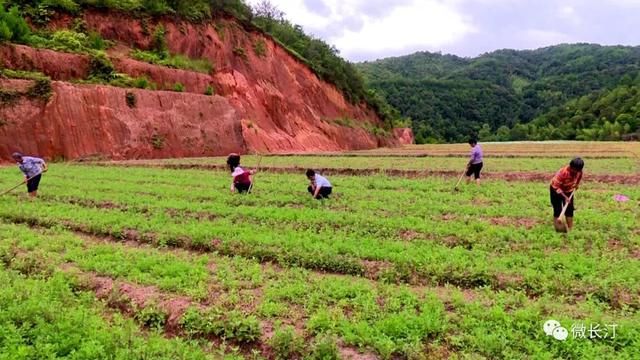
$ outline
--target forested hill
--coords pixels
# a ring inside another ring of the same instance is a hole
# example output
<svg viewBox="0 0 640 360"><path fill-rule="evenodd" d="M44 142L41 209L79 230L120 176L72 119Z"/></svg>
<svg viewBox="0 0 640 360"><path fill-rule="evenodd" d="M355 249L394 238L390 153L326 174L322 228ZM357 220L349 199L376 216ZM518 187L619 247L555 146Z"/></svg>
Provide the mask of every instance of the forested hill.
<svg viewBox="0 0 640 360"><path fill-rule="evenodd" d="M637 138L640 127L640 47L606 46L586 44L556 46L530 51L501 50L470 59L455 56L421 52L406 56L358 64L370 87L374 88L405 116L412 118L417 142L464 141L472 134L477 134L481 141L498 140L545 140L556 139L615 140Z"/></svg>

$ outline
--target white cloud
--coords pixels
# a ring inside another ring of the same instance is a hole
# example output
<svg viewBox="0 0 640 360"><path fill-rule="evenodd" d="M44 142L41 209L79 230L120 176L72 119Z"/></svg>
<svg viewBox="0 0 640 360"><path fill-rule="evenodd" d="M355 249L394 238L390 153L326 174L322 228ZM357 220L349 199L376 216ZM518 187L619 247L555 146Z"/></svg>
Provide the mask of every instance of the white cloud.
<svg viewBox="0 0 640 360"><path fill-rule="evenodd" d="M323 0L330 13L325 17L312 12L305 4L305 0L271 0L277 7L286 13L287 18L294 23L302 25L306 31L316 35L320 35L329 43L336 46L346 58L356 54L378 54L389 51L398 51L409 48L438 50L437 48L460 40L466 35L476 31L470 20L461 14L457 8L460 0L401 0L397 1L377 0ZM250 0L249 3L255 3L260 0Z"/></svg>
<svg viewBox="0 0 640 360"><path fill-rule="evenodd" d="M435 1L424 1L414 1L414 2L394 9L382 18L365 17L364 26L358 31L345 31L344 35L330 39L348 56L349 53L360 53L401 50L407 48L421 46L425 48L433 48L456 42L466 35L475 31L474 27L460 14L453 9Z"/></svg>

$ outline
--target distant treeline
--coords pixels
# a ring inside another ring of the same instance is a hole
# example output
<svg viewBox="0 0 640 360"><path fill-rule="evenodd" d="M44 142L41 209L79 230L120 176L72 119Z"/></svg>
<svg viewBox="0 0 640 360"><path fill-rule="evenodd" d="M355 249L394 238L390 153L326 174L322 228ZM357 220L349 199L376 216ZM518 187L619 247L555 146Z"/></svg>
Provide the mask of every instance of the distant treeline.
<svg viewBox="0 0 640 360"><path fill-rule="evenodd" d="M530 51L501 50L472 59L422 52L407 56L358 64L369 85L380 92L390 104L398 109L402 115L412 118L417 142L444 142L465 141L470 135L477 135L482 141L499 140L555 140L568 139L591 140L620 140L637 138L640 128L640 47L604 46L585 44L557 46Z"/></svg>

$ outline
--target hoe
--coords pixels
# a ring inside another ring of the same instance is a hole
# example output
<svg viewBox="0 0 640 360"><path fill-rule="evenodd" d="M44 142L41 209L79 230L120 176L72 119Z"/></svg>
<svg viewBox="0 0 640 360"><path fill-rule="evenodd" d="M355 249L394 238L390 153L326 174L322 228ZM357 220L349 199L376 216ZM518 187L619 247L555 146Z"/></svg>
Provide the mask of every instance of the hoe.
<svg viewBox="0 0 640 360"><path fill-rule="evenodd" d="M18 184L7 190L1 193L0 192L0 196L2 196L9 193L17 188L21 186L26 183L23 181ZM40 175L46 171L43 171L27 179L27 181L28 181Z"/></svg>
<svg viewBox="0 0 640 360"><path fill-rule="evenodd" d="M577 189L571 194L571 195L566 203L563 207L561 212L559 216L560 221L560 225L554 222L554 225L557 232L568 233L569 229L566 223L565 213L569 205L570 204Z"/></svg>

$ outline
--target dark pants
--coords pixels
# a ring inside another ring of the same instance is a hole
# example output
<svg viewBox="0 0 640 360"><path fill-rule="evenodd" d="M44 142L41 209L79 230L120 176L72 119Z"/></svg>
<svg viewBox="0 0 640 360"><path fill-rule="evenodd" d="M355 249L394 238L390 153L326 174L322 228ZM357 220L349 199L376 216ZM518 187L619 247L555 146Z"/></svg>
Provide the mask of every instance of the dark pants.
<svg viewBox="0 0 640 360"><path fill-rule="evenodd" d="M473 174L476 180L480 178L480 173L483 166L483 162L476 164L471 164L468 169L466 173L467 178Z"/></svg>
<svg viewBox="0 0 640 360"><path fill-rule="evenodd" d="M251 186L251 183L234 183L234 186L238 193L243 193L248 192Z"/></svg>
<svg viewBox="0 0 640 360"><path fill-rule="evenodd" d="M39 185L41 178L42 175L38 175L34 177L27 181L27 185L28 193L32 193L38 190Z"/></svg>
<svg viewBox="0 0 640 360"><path fill-rule="evenodd" d="M329 198L329 196L332 192L332 187L321 187L319 192L315 199L318 199ZM308 186L308 192L312 194L313 196L314 192L311 186Z"/></svg>
<svg viewBox="0 0 640 360"><path fill-rule="evenodd" d="M565 203L565 199L562 195L557 193L556 190L550 187L550 200L553 207L554 218L558 218L560 215L563 207ZM574 211L574 202L572 198L570 203L564 215L568 217L573 217ZM568 196L571 196L571 193L564 193Z"/></svg>

